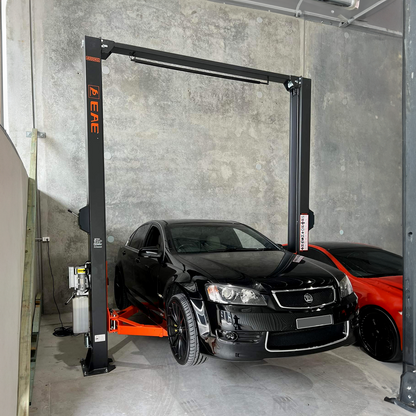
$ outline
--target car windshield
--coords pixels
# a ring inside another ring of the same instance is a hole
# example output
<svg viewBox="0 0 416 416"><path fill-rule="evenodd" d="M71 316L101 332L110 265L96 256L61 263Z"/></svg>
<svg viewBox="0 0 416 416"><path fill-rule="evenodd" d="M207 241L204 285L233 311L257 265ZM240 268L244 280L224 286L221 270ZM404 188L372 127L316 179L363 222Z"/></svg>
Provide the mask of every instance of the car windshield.
<svg viewBox="0 0 416 416"><path fill-rule="evenodd" d="M242 225L232 225L180 224L174 224L169 226L172 242L175 248L178 253L195 253L218 252L245 251L279 250L278 247L256 231Z"/></svg>
<svg viewBox="0 0 416 416"><path fill-rule="evenodd" d="M378 277L399 275L403 275L403 260L401 256L379 249L360 249L356 250L346 249L338 249L329 251L353 276L360 277Z"/></svg>

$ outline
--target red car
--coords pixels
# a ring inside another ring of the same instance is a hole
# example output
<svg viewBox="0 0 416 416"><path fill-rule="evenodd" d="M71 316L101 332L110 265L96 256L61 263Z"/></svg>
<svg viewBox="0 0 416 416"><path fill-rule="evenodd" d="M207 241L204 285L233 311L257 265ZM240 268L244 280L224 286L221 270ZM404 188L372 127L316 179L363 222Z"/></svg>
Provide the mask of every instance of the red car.
<svg viewBox="0 0 416 416"><path fill-rule="evenodd" d="M362 244L348 243L327 242L310 244L309 251L301 254L307 257L338 268L348 276L357 295L360 311L359 331L363 347L370 356L382 361L397 361L401 359L402 347L402 310L403 288L403 257L376 247Z"/></svg>

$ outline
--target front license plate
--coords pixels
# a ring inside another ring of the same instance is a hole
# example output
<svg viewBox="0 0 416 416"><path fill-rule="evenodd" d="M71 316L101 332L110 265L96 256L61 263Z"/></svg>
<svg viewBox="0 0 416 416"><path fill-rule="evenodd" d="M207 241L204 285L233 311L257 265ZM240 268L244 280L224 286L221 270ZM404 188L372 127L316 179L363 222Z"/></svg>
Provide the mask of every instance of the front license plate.
<svg viewBox="0 0 416 416"><path fill-rule="evenodd" d="M297 329L302 329L320 326L330 325L333 324L333 316L331 315L323 315L321 316L310 317L304 318L300 318L296 319L296 325Z"/></svg>

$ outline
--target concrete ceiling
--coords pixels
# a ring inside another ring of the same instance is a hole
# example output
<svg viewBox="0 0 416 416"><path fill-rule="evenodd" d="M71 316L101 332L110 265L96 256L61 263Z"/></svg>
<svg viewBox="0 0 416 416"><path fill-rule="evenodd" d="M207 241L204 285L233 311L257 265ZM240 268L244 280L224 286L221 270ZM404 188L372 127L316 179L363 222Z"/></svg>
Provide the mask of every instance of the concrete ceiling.
<svg viewBox="0 0 416 416"><path fill-rule="evenodd" d="M309 0L263 0L259 1L255 0L209 0L215 2L253 8L300 17L310 20L315 20L325 24L335 25L341 27L353 26L361 28L365 30L381 32L396 36L402 36L403 20L403 0L360 0L359 8L352 10L329 4L323 1Z"/></svg>

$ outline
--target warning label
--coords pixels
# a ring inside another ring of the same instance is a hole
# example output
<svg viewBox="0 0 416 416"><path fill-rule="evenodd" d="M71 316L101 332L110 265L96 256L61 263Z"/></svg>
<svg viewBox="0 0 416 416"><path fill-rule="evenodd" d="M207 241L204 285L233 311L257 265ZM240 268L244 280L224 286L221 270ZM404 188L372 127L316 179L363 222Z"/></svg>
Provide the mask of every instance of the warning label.
<svg viewBox="0 0 416 416"><path fill-rule="evenodd" d="M104 342L106 338L105 334L97 334L99 335L95 335L95 342Z"/></svg>
<svg viewBox="0 0 416 416"><path fill-rule="evenodd" d="M300 217L300 251L306 251L308 250L309 230L309 218L308 214L301 214Z"/></svg>
<svg viewBox="0 0 416 416"><path fill-rule="evenodd" d="M103 246L103 240L100 238L94 238L93 245L94 249L101 249Z"/></svg>

